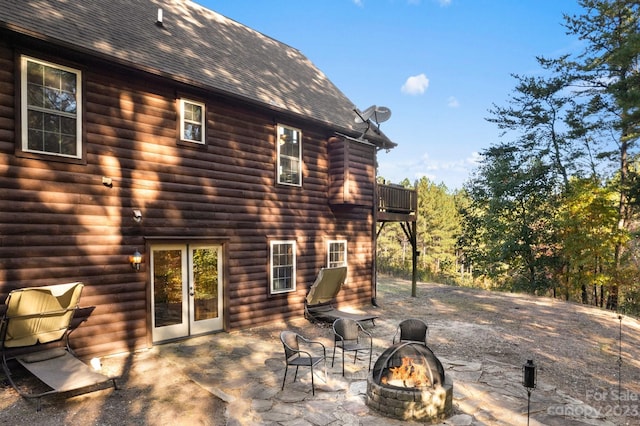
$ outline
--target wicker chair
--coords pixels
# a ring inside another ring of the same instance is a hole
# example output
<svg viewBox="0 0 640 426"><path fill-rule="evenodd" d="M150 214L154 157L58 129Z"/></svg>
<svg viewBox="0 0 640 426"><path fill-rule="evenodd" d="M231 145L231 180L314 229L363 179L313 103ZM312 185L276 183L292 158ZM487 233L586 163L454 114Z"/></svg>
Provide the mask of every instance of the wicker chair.
<svg viewBox="0 0 640 426"><path fill-rule="evenodd" d="M417 342L427 345L428 329L428 325L423 321L419 319L411 318L402 321L398 326L396 333L393 338L393 343L400 342Z"/></svg>
<svg viewBox="0 0 640 426"><path fill-rule="evenodd" d="M284 348L286 366L282 386L282 390L284 390L285 383L289 366L295 366L294 383L297 377L298 368L301 366L306 367L310 367L311 372L312 394L315 395L314 374L314 367L321 363L324 363L324 370L325 382L327 381L326 362L326 347L320 342L309 340L302 336L294 332L288 331L281 331L280 338ZM301 343L306 346L319 345L322 349L322 356L314 356L311 352L301 349Z"/></svg>
<svg viewBox="0 0 640 426"><path fill-rule="evenodd" d="M353 319L340 318L333 321L334 344L332 362L332 368L334 364L336 348L342 349L342 375L345 376L345 351L354 351L354 365L357 359L357 355L358 351L369 351L369 371L371 370L372 350L372 337L370 333L365 330L359 322Z"/></svg>

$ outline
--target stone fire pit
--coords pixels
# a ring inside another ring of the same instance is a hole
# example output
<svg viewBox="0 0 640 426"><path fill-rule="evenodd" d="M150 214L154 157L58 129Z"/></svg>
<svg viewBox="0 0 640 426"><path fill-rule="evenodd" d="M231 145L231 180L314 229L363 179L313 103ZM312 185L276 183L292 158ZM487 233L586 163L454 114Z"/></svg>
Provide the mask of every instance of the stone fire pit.
<svg viewBox="0 0 640 426"><path fill-rule="evenodd" d="M444 369L441 363L429 348L423 344L412 342L402 342L393 345L383 352L376 362L367 382L367 393L366 404L371 408L388 417L404 420L417 420L423 422L439 422L452 415L453 407L453 383L445 378Z"/></svg>

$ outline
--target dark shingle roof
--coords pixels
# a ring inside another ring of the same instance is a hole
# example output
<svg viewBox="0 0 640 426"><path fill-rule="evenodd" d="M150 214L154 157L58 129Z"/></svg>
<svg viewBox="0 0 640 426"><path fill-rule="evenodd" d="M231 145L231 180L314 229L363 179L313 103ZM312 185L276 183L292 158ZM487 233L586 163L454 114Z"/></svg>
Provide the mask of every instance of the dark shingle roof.
<svg viewBox="0 0 640 426"><path fill-rule="evenodd" d="M85 51L127 65L172 78L185 83L218 91L280 109L330 125L339 131L355 134L353 104L315 65L299 51L188 0L0 0L0 26L19 32ZM366 136L384 145L394 145L383 135L374 135L370 133ZM163 26L156 25L159 7L163 10Z"/></svg>

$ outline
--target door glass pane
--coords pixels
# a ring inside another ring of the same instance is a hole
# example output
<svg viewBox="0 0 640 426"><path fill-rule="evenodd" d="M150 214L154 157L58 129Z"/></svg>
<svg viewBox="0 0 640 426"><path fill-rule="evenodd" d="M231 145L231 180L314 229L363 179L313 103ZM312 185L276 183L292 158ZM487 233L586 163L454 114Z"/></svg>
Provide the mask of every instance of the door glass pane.
<svg viewBox="0 0 640 426"><path fill-rule="evenodd" d="M181 324L183 320L182 315L183 309L182 305L184 302L183 298L182 267L182 252L179 248L175 250L160 250L154 251L154 314L155 322L154 327L160 327L177 324Z"/></svg>
<svg viewBox="0 0 640 426"><path fill-rule="evenodd" d="M194 303L194 321L216 318L219 316L218 309L218 252L217 248L200 248L192 250L193 259Z"/></svg>

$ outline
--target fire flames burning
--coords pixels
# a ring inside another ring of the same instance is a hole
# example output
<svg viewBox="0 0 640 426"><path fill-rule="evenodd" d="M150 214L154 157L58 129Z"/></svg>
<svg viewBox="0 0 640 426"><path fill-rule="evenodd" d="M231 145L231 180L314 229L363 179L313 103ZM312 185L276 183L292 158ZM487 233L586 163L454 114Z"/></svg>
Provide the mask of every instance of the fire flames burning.
<svg viewBox="0 0 640 426"><path fill-rule="evenodd" d="M383 384L400 387L420 387L429 386L432 384L427 373L427 364L416 362L412 357L402 357L402 365L395 367L390 367L388 370L389 372L387 376L381 378L381 384Z"/></svg>

